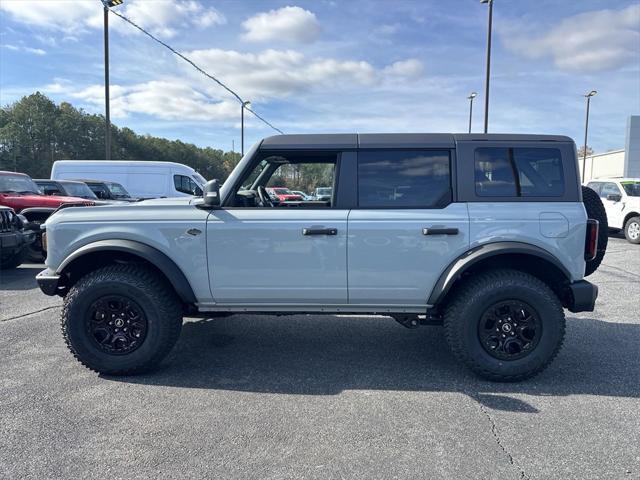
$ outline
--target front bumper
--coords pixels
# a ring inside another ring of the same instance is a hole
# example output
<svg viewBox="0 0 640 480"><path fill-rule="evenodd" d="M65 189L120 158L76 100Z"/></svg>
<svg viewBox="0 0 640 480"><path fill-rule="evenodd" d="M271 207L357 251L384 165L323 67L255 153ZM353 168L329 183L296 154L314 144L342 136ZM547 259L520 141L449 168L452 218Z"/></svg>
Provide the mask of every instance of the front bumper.
<svg viewBox="0 0 640 480"><path fill-rule="evenodd" d="M598 294L598 287L585 280L580 280L569 285L570 295L569 303L566 307L573 313L589 311L590 312L594 310L595 304Z"/></svg>
<svg viewBox="0 0 640 480"><path fill-rule="evenodd" d="M39 273L36 277L37 282L39 287L44 294L51 296L64 294L66 289L62 287L60 281L61 277L53 271L47 268Z"/></svg>

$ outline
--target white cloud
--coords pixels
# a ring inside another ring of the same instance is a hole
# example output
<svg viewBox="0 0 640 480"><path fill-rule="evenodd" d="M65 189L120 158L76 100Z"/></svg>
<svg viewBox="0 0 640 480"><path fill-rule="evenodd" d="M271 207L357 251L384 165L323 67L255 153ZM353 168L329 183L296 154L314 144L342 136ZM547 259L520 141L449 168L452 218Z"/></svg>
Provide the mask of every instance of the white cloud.
<svg viewBox="0 0 640 480"><path fill-rule="evenodd" d="M9 44L4 44L0 47L13 51L17 51L24 52L41 56L47 53L45 50L39 48L35 48L24 46L20 46Z"/></svg>
<svg viewBox="0 0 640 480"><path fill-rule="evenodd" d="M220 101L213 101L203 94L176 79L165 79L124 86L116 85L110 85L110 105L113 118L123 118L133 113L148 115L165 120L200 121L218 121L235 120L238 115L238 107L235 101L227 99ZM74 91L71 86L62 81L48 86L51 92L64 93L69 96L83 101L99 109L104 105L104 87L100 85L95 85L79 90Z"/></svg>
<svg viewBox="0 0 640 480"><path fill-rule="evenodd" d="M534 32L531 26L512 24L499 30L504 44L510 50L529 58L536 59L549 57L559 69L574 72L603 71L617 68L626 64L631 60L638 59L640 40L640 5L636 4L620 10L603 10L583 13L564 19L542 36Z"/></svg>
<svg viewBox="0 0 640 480"><path fill-rule="evenodd" d="M242 96L252 100L281 98L307 91L316 91L347 90L360 87L376 85L386 78L396 78L400 76L415 77L423 65L417 60L413 59L398 62L382 69L377 69L367 61L324 58L309 59L302 53L292 50L266 50L259 53L243 53L231 50L209 49L186 52L186 55L207 71L213 72ZM197 79L201 88L206 88L212 95L220 89L194 71L192 78Z"/></svg>
<svg viewBox="0 0 640 480"><path fill-rule="evenodd" d="M320 26L314 13L296 6L287 6L276 10L272 10L254 15L243 22L242 25L246 32L243 36L244 40L255 42L282 41L310 43L317 39L321 31Z"/></svg>
<svg viewBox="0 0 640 480"><path fill-rule="evenodd" d="M424 65L420 60L416 59L405 59L407 60L399 61L395 62L384 69L384 72L394 76L410 78L417 78L421 76L424 70Z"/></svg>
<svg viewBox="0 0 640 480"><path fill-rule="evenodd" d="M203 6L200 2L193 0L130 0L121 7L114 7L115 11L119 12L153 33L166 38L175 36L180 29L193 27L204 28L227 22L225 17L214 8ZM6 11L14 20L34 26L61 31L72 35L90 28L103 28L102 10L98 1L76 0L32 0L30 1L0 1L0 10ZM112 19L111 27L125 34L137 32L132 27L117 19Z"/></svg>

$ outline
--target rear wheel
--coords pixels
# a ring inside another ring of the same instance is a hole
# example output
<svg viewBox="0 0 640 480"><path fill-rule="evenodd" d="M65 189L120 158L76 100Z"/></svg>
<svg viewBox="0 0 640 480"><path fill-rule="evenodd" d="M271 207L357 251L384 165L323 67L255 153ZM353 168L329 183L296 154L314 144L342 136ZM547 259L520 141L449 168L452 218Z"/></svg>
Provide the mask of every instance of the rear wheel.
<svg viewBox="0 0 640 480"><path fill-rule="evenodd" d="M538 278L523 272L512 270L496 270L477 274L459 286L445 309L444 326L447 340L454 355L479 376L496 381L518 381L531 377L545 369L557 354L563 342L565 329L565 319L562 306L553 291Z"/></svg>
<svg viewBox="0 0 640 480"><path fill-rule="evenodd" d="M583 201L587 214L588 218L598 220L599 226L597 252L595 258L586 262L585 276L589 276L597 270L604 257L608 241L608 222L606 212L599 195L591 188L584 186L582 188Z"/></svg>
<svg viewBox="0 0 640 480"><path fill-rule="evenodd" d="M636 216L628 219L624 226L625 238L631 243L636 244L640 244L640 216Z"/></svg>
<svg viewBox="0 0 640 480"><path fill-rule="evenodd" d="M83 277L72 287L65 298L61 319L62 332L69 349L80 362L90 369L100 373L118 375L139 373L155 367L169 352L177 340L181 329L182 321L181 304L174 291L165 281L158 279L156 273L145 267L133 265L115 265L102 268Z"/></svg>

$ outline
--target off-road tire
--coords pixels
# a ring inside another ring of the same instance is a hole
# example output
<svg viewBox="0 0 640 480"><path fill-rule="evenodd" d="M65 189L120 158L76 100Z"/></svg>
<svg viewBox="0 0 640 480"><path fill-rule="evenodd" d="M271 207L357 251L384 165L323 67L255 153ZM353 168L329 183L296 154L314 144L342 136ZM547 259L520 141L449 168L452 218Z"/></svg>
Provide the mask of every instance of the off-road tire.
<svg viewBox="0 0 640 480"><path fill-rule="evenodd" d="M636 236L634 239L630 233L630 229L635 227L636 228L640 228L640 216L635 216L630 218L629 218L625 224L624 231L626 240L633 244L640 244L640 236Z"/></svg>
<svg viewBox="0 0 640 480"><path fill-rule="evenodd" d="M444 323L445 336L454 356L479 376L493 381L506 382L520 381L532 377L546 368L556 356L563 343L565 331L565 318L562 306L554 292L538 278L524 272L506 269L488 271L469 277L452 292L445 308ZM489 355L481 343L478 333L478 325L483 314L491 305L506 300L514 300L526 303L536 311L541 321L542 331L538 344L524 357L513 360L501 360Z"/></svg>
<svg viewBox="0 0 640 480"><path fill-rule="evenodd" d="M25 262L27 255L27 251L24 247L22 250L11 257L7 258L4 260L0 261L0 269L3 270L13 269L16 268Z"/></svg>
<svg viewBox="0 0 640 480"><path fill-rule="evenodd" d="M582 190L583 202L589 219L596 219L599 223L598 243L596 255L594 259L586 262L585 277L590 275L597 270L603 259L606 251L608 240L608 222L605 208L598 194L592 189L582 185Z"/></svg>
<svg viewBox="0 0 640 480"><path fill-rule="evenodd" d="M129 375L147 371L158 365L174 346L179 336L182 324L182 310L180 301L172 287L154 271L144 266L119 264L104 267L88 274L80 279L70 290L65 298L61 315L61 329L66 344L78 361L88 368L96 372L111 375ZM108 295L122 295L135 301L143 311L147 319L147 332L144 340L137 349L125 354L117 355L106 353L96 346L86 328L90 307L94 301Z"/></svg>

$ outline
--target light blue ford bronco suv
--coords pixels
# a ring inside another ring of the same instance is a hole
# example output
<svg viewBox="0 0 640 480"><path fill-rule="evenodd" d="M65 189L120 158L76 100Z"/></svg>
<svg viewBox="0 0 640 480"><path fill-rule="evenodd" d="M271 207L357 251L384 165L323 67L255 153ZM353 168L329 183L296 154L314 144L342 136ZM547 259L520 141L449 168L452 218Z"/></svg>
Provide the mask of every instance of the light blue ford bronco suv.
<svg viewBox="0 0 640 480"><path fill-rule="evenodd" d="M565 332L564 307L572 312L593 311L598 289L583 278L597 268L605 250L599 238L599 222L606 222L598 195L584 194L579 181L575 143L563 136L482 134L329 134L325 135L283 135L266 138L252 147L221 187L216 180L208 182L202 197L151 200L133 204L63 209L49 218L46 223L47 268L36 277L43 293L63 296L62 333L73 355L88 368L105 374L124 375L147 370L161 362L177 341L184 316L211 317L241 313L381 314L393 317L409 329L424 324L442 324L453 354L477 374L495 381L519 381L542 371L559 352ZM307 192L331 185L333 194L326 200L274 202L266 190L273 184Z"/></svg>

